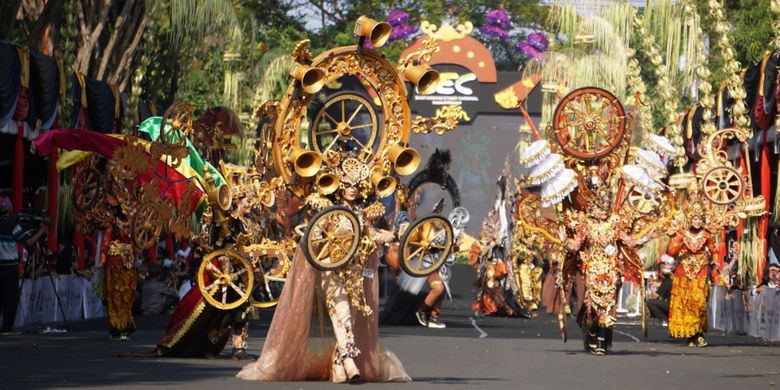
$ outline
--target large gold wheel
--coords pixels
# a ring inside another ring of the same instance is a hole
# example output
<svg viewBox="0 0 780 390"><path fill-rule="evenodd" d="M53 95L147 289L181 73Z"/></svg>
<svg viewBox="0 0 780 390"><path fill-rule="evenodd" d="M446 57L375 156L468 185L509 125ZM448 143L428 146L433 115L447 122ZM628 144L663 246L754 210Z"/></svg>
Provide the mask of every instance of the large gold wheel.
<svg viewBox="0 0 780 390"><path fill-rule="evenodd" d="M158 205L150 203L142 203L132 218L131 227L131 232L133 240L138 248L144 250L149 248L156 243L160 236L163 226L169 222L163 219Z"/></svg>
<svg viewBox="0 0 780 390"><path fill-rule="evenodd" d="M319 270L326 271L339 269L354 258L360 242L360 225L357 215L344 206L331 206L319 212L311 219L304 235L304 249L305 255L310 264Z"/></svg>
<svg viewBox="0 0 780 390"><path fill-rule="evenodd" d="M74 201L76 209L81 212L87 211L95 205L102 195L101 178L100 172L96 169L91 167L83 167L76 176L74 182L74 186L75 192Z"/></svg>
<svg viewBox="0 0 780 390"><path fill-rule="evenodd" d="M249 299L254 286L254 275L252 266L241 254L231 249L222 249L210 253L203 259L198 271L198 287L205 300L214 307L224 310L231 310L243 304Z"/></svg>
<svg viewBox="0 0 780 390"><path fill-rule="evenodd" d="M433 215L419 220L409 227L401 239L399 249L400 266L406 273L416 277L425 277L437 271L446 260L452 250L453 238L453 231L449 221L439 216Z"/></svg>
<svg viewBox="0 0 780 390"><path fill-rule="evenodd" d="M552 128L555 138L565 153L580 159L587 160L601 158L608 154L618 146L622 140L626 125L626 118L624 109L616 97L608 91L593 87L588 87L575 90L564 97L555 109Z"/></svg>
<svg viewBox="0 0 780 390"><path fill-rule="evenodd" d="M712 169L707 173L702 181L702 189L706 197L712 202L719 205L728 205L737 201L742 194L744 189L744 183L742 178L738 171L728 167L717 167Z"/></svg>
<svg viewBox="0 0 780 390"><path fill-rule="evenodd" d="M259 308L269 308L276 305L287 277L288 272L291 264L284 247L274 244L263 243L246 246L242 248L242 253L246 254L251 260L252 264L255 266L257 275L261 277L257 282L255 287L252 291L250 299L253 306Z"/></svg>
<svg viewBox="0 0 780 390"><path fill-rule="evenodd" d="M354 76L360 78L365 84L376 92L381 104L382 123L377 125L376 136L372 143L376 147L371 147L375 155L382 155L386 148L396 144L408 145L411 121L411 113L407 100L407 91L405 85L395 67L378 52L364 48L359 54L356 46L346 46L327 51L319 55L312 60L311 66L321 69L325 72L324 83L330 83L346 76ZM278 114L274 127L273 152L274 165L280 177L287 183L292 182L293 172L292 165L287 156L296 148L303 148L298 138L301 123L314 95L296 90L296 83L291 83L285 95L279 103ZM339 111L338 115L332 119L340 123L340 101L336 106ZM315 146L310 145L309 150L316 151Z"/></svg>
<svg viewBox="0 0 780 390"><path fill-rule="evenodd" d="M378 125L377 116L373 106L367 99L357 93L347 92L333 95L326 100L313 119L309 136L309 143L317 153L324 153L331 150L338 151L344 144L362 150L372 149L378 135Z"/></svg>

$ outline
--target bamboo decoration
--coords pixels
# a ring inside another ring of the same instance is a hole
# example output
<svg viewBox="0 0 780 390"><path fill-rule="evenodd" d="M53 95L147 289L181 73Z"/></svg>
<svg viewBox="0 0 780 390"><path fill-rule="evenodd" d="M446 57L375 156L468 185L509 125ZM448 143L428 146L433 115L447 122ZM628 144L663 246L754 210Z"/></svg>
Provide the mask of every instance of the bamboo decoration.
<svg viewBox="0 0 780 390"><path fill-rule="evenodd" d="M714 30L718 35L717 40L725 65L727 88L729 96L734 102L730 109L734 126L742 130L747 137L746 139L740 139L741 143L752 136L752 131L747 113L747 108L744 103L746 95L741 75L741 66L735 57L735 53L729 36L730 25L726 22L721 2L718 0L707 0L709 14L713 21L714 25Z"/></svg>
<svg viewBox="0 0 780 390"><path fill-rule="evenodd" d="M73 106L68 87L69 76L76 70L73 67L75 62L76 44L78 37L78 24L76 18L76 12L77 4L76 0L67 0L64 6L65 20L62 26L61 41L62 74L59 76L64 79L61 85L60 98L60 108L59 123L60 127L70 127L72 118L71 114Z"/></svg>
<svg viewBox="0 0 780 390"><path fill-rule="evenodd" d="M663 105L660 109L666 133L677 150L677 155L675 158L675 166L682 167L688 162L683 147L683 140L680 127L677 121L679 101L679 94L675 89L669 79L667 65L663 63L663 58L654 37L648 32L640 18L637 16L634 17L634 26L639 36L643 48L653 67L654 72L658 79L657 89Z"/></svg>

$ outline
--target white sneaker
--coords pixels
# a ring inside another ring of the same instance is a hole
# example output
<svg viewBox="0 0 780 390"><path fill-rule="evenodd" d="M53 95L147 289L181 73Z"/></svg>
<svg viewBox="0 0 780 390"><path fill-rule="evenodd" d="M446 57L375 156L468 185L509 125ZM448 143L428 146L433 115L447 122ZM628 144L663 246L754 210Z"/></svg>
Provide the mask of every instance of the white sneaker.
<svg viewBox="0 0 780 390"><path fill-rule="evenodd" d="M439 329L446 328L446 325L438 320L438 318L429 318L427 322L428 322L427 327L431 328L435 328Z"/></svg>

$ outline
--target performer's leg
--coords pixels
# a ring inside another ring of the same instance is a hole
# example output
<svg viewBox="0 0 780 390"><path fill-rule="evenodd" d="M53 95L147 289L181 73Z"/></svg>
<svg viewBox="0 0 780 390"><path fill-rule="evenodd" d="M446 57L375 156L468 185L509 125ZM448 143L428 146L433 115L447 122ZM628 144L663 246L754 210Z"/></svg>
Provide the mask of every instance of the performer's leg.
<svg viewBox="0 0 780 390"><path fill-rule="evenodd" d="M343 284L339 283L338 276L332 272L322 272L322 288L325 292L328 309L328 313L332 323L336 340L336 346L331 379L334 382L344 382L348 380L352 381L359 378L360 374L354 360L361 352L356 346L352 328L351 307Z"/></svg>
<svg viewBox="0 0 780 390"><path fill-rule="evenodd" d="M611 329L607 327L600 326L597 328L597 332L596 347L592 351L593 354L599 356L606 354L607 350L608 341L610 330Z"/></svg>
<svg viewBox="0 0 780 390"><path fill-rule="evenodd" d="M422 309L428 313L428 327L433 328L446 328L445 324L439 321L440 308L445 292L445 287L443 282L439 277L438 273L435 273L436 277L433 281L429 276L429 281L431 290L426 297L422 307Z"/></svg>
<svg viewBox="0 0 780 390"><path fill-rule="evenodd" d="M443 328L442 324L438 320L438 315L439 315L437 306L440 305L440 301L445 292L445 287L439 273L432 273L427 279L430 289L416 315L419 321L423 326L427 326L435 328Z"/></svg>
<svg viewBox="0 0 780 390"><path fill-rule="evenodd" d="M232 345L233 343L232 355L233 359L240 360L252 359L253 357L246 352L248 341L248 316L252 306L248 304L244 304L244 305L234 310L236 311L232 326Z"/></svg>
<svg viewBox="0 0 780 390"><path fill-rule="evenodd" d="M531 271L532 281L532 302L530 310L534 311L538 309L538 306L541 301L542 281L542 271L543 271L541 267L536 267Z"/></svg>

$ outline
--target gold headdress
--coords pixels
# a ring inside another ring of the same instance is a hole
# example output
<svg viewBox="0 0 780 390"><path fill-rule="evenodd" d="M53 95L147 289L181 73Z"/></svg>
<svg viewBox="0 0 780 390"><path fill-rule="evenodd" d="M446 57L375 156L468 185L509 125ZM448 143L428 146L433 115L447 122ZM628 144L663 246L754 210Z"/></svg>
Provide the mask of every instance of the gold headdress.
<svg viewBox="0 0 780 390"><path fill-rule="evenodd" d="M605 185L601 185L596 189L588 199L588 213L595 216L596 210L609 212L612 204L612 195L609 187Z"/></svg>
<svg viewBox="0 0 780 390"><path fill-rule="evenodd" d="M702 219L706 219L707 209L703 202L694 202L689 205L688 209L686 214L689 220L691 220L697 217Z"/></svg>
<svg viewBox="0 0 780 390"><path fill-rule="evenodd" d="M339 168L334 171L339 178L340 182L351 186L355 186L364 181L369 177L370 171L368 165L354 157L349 157L344 159Z"/></svg>

